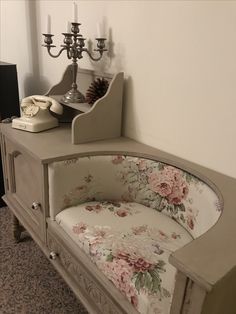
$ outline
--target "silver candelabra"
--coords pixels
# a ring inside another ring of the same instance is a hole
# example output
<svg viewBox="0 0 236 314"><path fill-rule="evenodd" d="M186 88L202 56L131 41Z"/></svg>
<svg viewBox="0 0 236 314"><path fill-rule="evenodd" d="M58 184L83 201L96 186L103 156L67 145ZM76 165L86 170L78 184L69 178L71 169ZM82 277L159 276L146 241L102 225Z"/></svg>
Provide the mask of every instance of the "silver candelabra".
<svg viewBox="0 0 236 314"><path fill-rule="evenodd" d="M65 103L81 103L85 102L85 98L83 94L77 89L77 85L76 81L78 65L77 60L83 58L83 52L86 52L93 61L98 61L103 57L103 52L108 51L105 47L105 42L106 38L96 38L97 42L97 47L94 51L98 52L98 56L93 56L90 52L85 46L85 42L86 38L85 38L80 34L80 30L79 28L81 24L74 21L71 25L71 33L62 33L64 36L64 44L60 46L62 47L60 51L55 55L51 53L51 48L56 47L53 43L52 34L44 34L44 44L43 46L47 48L48 52L51 57L56 58L60 56L63 51L66 51L68 59L72 59L72 70L73 76L72 88L63 96L61 101Z"/></svg>

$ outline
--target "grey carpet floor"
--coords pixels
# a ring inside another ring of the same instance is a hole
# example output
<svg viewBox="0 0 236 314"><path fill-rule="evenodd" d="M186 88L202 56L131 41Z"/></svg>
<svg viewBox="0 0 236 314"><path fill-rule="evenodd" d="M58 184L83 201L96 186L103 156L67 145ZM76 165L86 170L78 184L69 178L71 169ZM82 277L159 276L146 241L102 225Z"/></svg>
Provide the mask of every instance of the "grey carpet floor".
<svg viewBox="0 0 236 314"><path fill-rule="evenodd" d="M11 212L5 207L0 209L0 314L72 314L87 314L87 312L75 297L71 290L70 290L39 248L25 231L23 235L23 240L19 243L15 243L13 239L11 227Z"/></svg>

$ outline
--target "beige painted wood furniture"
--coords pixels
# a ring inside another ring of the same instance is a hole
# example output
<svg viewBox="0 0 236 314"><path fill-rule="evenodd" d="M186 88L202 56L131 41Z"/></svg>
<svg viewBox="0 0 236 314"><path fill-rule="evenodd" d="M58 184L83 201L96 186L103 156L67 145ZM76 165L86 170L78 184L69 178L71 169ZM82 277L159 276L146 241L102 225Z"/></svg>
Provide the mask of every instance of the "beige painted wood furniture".
<svg viewBox="0 0 236 314"><path fill-rule="evenodd" d="M120 72L114 75L102 73L85 69L79 69L77 76L78 85L81 92L85 95L91 83L98 78L104 78L109 82L109 86L105 95L99 99L92 105L85 103L75 103L64 104L64 112L61 118L59 115L60 121L64 121L71 122L71 142L74 144L78 144L98 140L119 137L121 134L122 112L123 92L124 73ZM70 64L63 75L61 82L51 88L46 95L56 99L59 102L63 94L70 89L72 74L72 67Z"/></svg>
<svg viewBox="0 0 236 314"><path fill-rule="evenodd" d="M119 291L104 276L70 238L63 229L50 218L49 183L49 169L53 163L72 160L79 157L102 155L126 155L158 161L178 167L196 176L211 186L217 194L223 204L223 212L217 223L205 233L170 255L170 262L177 270L176 282L170 314L236 314L235 296L236 282L236 252L235 248L236 230L235 226L236 218L236 204L235 200L236 180L208 169L124 137L117 138L76 145L71 144L71 126L64 124L57 128L40 133L34 134L11 128L11 125L1 124L1 146L4 175L5 191L4 200L15 216L30 234L58 271L90 313L138 313L135 309Z"/></svg>

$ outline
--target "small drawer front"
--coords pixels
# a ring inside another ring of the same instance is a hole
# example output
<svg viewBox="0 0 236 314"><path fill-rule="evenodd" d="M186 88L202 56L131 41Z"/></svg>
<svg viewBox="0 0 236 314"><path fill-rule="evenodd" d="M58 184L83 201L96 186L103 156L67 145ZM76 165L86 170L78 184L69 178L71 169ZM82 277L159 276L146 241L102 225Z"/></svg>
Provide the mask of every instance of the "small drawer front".
<svg viewBox="0 0 236 314"><path fill-rule="evenodd" d="M43 182L41 169L41 165L31 156L16 145L12 143L8 140L6 140L6 160L8 180L9 189L6 194L9 199L16 205L15 209L19 215L19 218L22 214L22 216L27 217L27 222L31 225L33 230L38 233L42 235L43 215L42 200Z"/></svg>
<svg viewBox="0 0 236 314"><path fill-rule="evenodd" d="M91 306L91 313L112 314L120 314L124 312L117 308L113 302L112 303L103 291L102 288L97 285L96 280L93 279L92 274L88 274L88 273L82 264L75 260L68 251L56 238L49 230L47 233L47 244L50 251L49 258L56 264L65 271L70 279L76 283L79 299L81 295L86 299L86 304L90 304L88 305Z"/></svg>

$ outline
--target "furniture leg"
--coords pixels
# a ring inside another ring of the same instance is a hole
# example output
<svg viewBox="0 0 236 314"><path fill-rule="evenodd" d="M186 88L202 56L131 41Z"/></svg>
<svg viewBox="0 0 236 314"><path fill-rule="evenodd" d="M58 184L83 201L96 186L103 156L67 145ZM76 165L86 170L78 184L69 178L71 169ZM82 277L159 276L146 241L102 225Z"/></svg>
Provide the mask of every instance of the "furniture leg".
<svg viewBox="0 0 236 314"><path fill-rule="evenodd" d="M13 215L12 222L13 230L13 234L14 238L17 243L20 242L21 232L23 232L25 230L23 226L21 225L19 221L15 215Z"/></svg>

